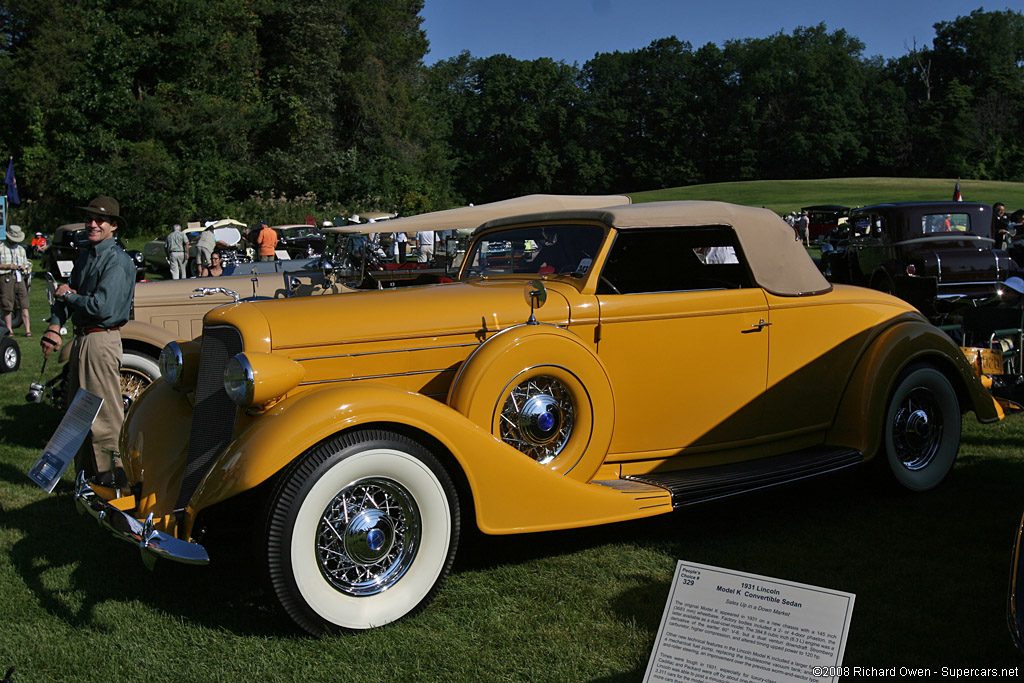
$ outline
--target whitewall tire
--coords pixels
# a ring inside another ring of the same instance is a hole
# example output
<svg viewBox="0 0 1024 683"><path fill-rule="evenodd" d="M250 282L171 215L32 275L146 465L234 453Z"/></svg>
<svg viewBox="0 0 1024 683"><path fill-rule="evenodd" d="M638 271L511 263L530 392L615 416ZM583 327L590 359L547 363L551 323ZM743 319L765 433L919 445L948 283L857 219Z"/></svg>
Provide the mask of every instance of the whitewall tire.
<svg viewBox="0 0 1024 683"><path fill-rule="evenodd" d="M918 365L906 370L897 382L886 411L883 441L883 449L891 471L899 484L912 491L926 491L939 485L952 468L959 450L961 431L961 413L955 390L944 374L933 367Z"/></svg>
<svg viewBox="0 0 1024 683"><path fill-rule="evenodd" d="M380 626L421 611L433 599L450 570L459 539L459 502L451 479L437 459L420 444L400 434L382 430L365 430L334 437L308 451L285 473L271 497L266 534L266 559L271 587L283 609L303 629L317 636L329 630L363 630Z"/></svg>

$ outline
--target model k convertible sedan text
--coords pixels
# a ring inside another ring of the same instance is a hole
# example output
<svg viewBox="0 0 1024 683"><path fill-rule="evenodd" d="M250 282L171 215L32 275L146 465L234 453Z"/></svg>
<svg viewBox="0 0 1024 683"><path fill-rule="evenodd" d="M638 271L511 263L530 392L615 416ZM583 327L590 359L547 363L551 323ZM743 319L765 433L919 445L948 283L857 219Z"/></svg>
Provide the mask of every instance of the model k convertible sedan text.
<svg viewBox="0 0 1024 683"><path fill-rule="evenodd" d="M933 488L949 473L959 448L962 413L971 409L982 422L1002 415L956 346L908 304L885 293L827 282L783 222L769 211L711 202L671 202L534 214L496 220L477 228L455 282L334 296L233 303L206 313L201 338L168 344L161 356L162 377L134 403L121 436L121 454L131 484L121 495L78 481L78 504L119 537L140 545L145 556L200 563L216 557L217 545L204 546L204 532L229 519L258 523L261 553L273 593L287 615L308 632L377 627L421 610L436 594L453 564L463 523L489 534L510 534L602 524L666 513L678 507L882 459L898 482L914 491Z"/></svg>

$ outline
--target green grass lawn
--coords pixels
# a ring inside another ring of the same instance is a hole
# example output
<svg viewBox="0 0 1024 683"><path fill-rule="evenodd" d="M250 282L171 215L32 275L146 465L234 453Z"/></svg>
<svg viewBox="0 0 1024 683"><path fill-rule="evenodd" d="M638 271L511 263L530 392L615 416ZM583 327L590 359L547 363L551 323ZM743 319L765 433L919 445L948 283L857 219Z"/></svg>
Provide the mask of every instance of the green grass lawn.
<svg viewBox="0 0 1024 683"><path fill-rule="evenodd" d="M23 402L29 383L39 379L41 359L38 342L46 307L43 286L32 289L33 340L14 334L24 353L22 369L0 377L0 671L16 665L15 681L233 681L237 680L382 681L637 681L643 674L678 558L855 593L857 597L844 664L865 667L1015 666L1019 662L1006 628L1005 605L1012 537L1024 506L1024 417L984 426L966 414L960 458L947 481L933 492L911 495L888 485L885 473L866 468L710 504L651 519L596 528L510 537L465 534L454 571L436 601L421 615L372 632L316 640L298 634L274 608L242 540L210 545L213 564L196 569L163 562L147 572L134 548L106 537L88 518L77 515L68 495L47 495L25 476L60 419L54 408ZM786 209L803 203L852 202L834 194L844 181L821 181L822 195L807 195L802 181L737 189L737 196L714 195L722 186L704 186L704 196ZM935 181L937 191L952 182Z"/></svg>
<svg viewBox="0 0 1024 683"><path fill-rule="evenodd" d="M671 200L717 200L752 206L761 206L782 214L816 204L837 204L853 207L876 203L895 201L939 200L946 201L952 199L956 179L884 178L840 178L834 179L734 182L697 185L677 188L629 193L636 202ZM1007 208L1007 213L1024 206L1024 183L963 180L960 185L964 200L988 203L1003 202Z"/></svg>

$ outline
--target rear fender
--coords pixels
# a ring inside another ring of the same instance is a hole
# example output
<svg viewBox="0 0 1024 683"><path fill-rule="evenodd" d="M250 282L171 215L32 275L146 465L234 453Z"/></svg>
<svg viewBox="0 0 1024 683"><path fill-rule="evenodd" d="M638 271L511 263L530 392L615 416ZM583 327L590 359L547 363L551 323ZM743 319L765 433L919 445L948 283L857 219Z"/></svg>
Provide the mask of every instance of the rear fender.
<svg viewBox="0 0 1024 683"><path fill-rule="evenodd" d="M579 482L548 470L447 406L425 396L382 385L362 385L309 392L284 401L264 413L233 442L212 467L189 505L195 512L261 484L319 442L331 436L367 425L384 428L389 426L426 433L445 448L462 471L470 489L479 527L484 533L497 534L569 528L638 518L671 511L669 495L640 496L622 493L603 486Z"/></svg>
<svg viewBox="0 0 1024 683"><path fill-rule="evenodd" d="M995 402L979 381L960 349L946 335L930 324L923 321L904 318L882 331L862 355L843 394L833 426L827 437L827 443L854 448L864 453L866 460L874 457L881 443L884 417L896 380L905 368L916 362L926 362L944 373L956 389L962 411L973 410L979 422L986 423L1001 420L1001 414Z"/></svg>

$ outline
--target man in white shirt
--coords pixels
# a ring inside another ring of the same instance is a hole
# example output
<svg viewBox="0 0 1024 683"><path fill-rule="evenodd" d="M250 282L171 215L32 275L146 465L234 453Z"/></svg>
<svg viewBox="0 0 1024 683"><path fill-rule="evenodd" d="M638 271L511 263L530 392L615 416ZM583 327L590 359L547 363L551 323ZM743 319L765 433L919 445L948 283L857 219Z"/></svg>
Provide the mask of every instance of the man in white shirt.
<svg viewBox="0 0 1024 683"><path fill-rule="evenodd" d="M433 261L434 255L435 233L432 231L423 231L418 233L418 241L419 249L417 259L419 263L429 263Z"/></svg>

